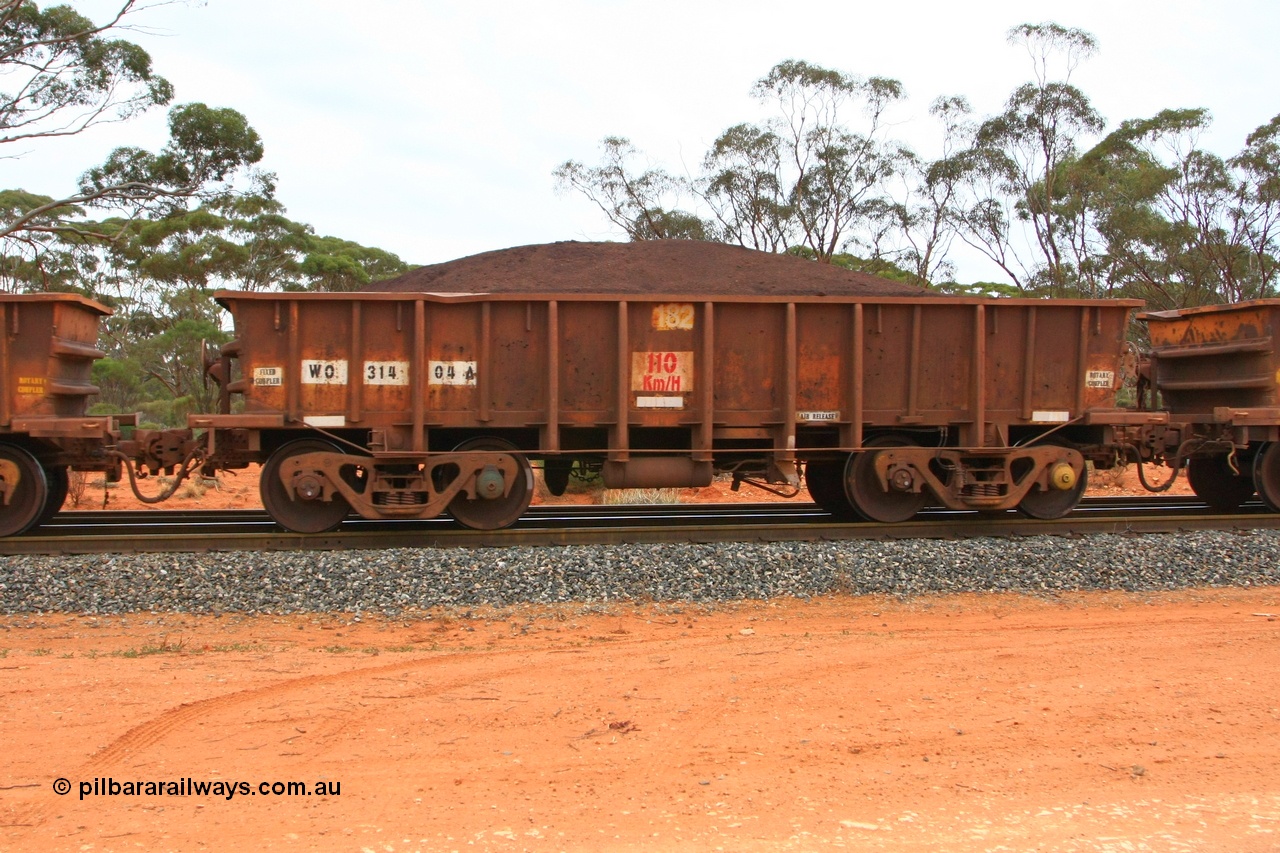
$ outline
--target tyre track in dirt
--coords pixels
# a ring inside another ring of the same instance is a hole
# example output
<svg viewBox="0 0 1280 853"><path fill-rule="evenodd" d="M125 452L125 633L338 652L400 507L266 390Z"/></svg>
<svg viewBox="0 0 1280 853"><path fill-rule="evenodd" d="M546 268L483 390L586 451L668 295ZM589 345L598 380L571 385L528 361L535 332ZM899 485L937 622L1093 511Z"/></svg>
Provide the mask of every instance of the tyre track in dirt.
<svg viewBox="0 0 1280 853"><path fill-rule="evenodd" d="M456 662L458 656L446 654L431 658L423 658L375 667L306 676L214 696L180 705L136 724L95 753L66 779L86 779L108 774L128 759L152 747L170 735L203 719L248 705L260 705L273 698L321 688L331 688L396 673L405 673ZM34 830L42 826L60 803L54 800L24 808L16 805L1 826ZM477 682L521 672L522 667L513 667L477 672L436 685L421 687L416 692L423 696L445 694ZM488 660L505 659L525 652L513 650L493 652L485 655ZM477 655L471 654L467 659L474 664ZM48 791L37 789L42 796Z"/></svg>
<svg viewBox="0 0 1280 853"><path fill-rule="evenodd" d="M135 724L96 752L64 778L79 780L109 775L123 763L201 721L247 706L264 707L275 699L277 706L298 694L320 689L331 689L399 675L404 676L457 663L465 656L468 674L439 683L406 685L409 692L391 696L361 694L363 698L387 702L446 696L453 692L482 683L519 675L528 670L530 663L479 669L481 663L495 664L511 659L580 652L591 656L600 646L584 648L554 648L443 652L433 657L338 672L309 675L222 694L182 704ZM0 820L0 827L35 832L45 825L61 803L55 800L24 807L17 803L10 806L8 819ZM321 731L315 733L320 743L342 737L344 732L358 725L351 715L367 716L378 713L380 708L329 708L330 713L339 712L339 718L326 720ZM623 640L610 636L608 649L667 643L668 639ZM707 638L690 645L712 645L716 641ZM35 789L40 797L48 793L42 784Z"/></svg>

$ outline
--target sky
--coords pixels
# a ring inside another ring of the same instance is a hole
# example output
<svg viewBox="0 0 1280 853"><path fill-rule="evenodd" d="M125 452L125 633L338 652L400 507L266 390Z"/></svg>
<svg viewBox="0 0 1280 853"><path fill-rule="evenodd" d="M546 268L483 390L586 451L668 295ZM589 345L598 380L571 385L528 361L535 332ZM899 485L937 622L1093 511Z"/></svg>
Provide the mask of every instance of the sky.
<svg viewBox="0 0 1280 853"><path fill-rule="evenodd" d="M1113 129L1121 120L1148 117L1166 108L1205 107L1215 118L1202 146L1227 157L1241 149L1248 133L1280 112L1276 45L1280 40L1280 4L1267 0L1185 0L881 2L811 0L795 5L753 0L544 0L537 2L410 0L180 0L138 12L126 37L144 46L176 90L175 103L198 102L240 110L265 141L264 168L278 175L277 194L292 219L310 224L318 232L385 249L414 264L429 264L510 246L558 241L624 239L584 197L556 192L552 171L568 158L594 165L604 136L626 136L645 155L637 164L693 175L710 143L727 127L771 115L749 95L752 84L780 61L795 58L856 75L897 78L908 98L894 109L892 133L924 156L937 156L940 137L927 109L938 95L964 94L980 118L998 112L1011 91L1033 77L1028 54L1005 41L1010 26L1051 21L1093 33L1101 50L1072 76ZM159 149L166 139L163 110L136 121L92 130L75 138L33 144L0 160L0 185L56 196L72 193L77 176L119 144ZM961 281L997 276L975 257L958 257ZM71 4L94 20L103 20L118 3L88 0Z"/></svg>

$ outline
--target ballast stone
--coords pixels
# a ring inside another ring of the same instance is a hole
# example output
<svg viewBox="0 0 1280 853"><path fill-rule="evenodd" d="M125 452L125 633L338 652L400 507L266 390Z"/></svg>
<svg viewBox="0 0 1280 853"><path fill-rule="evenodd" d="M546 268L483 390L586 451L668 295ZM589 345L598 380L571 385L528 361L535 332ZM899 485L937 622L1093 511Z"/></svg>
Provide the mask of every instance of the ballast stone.
<svg viewBox="0 0 1280 853"><path fill-rule="evenodd" d="M1280 531L1258 530L1245 533L1213 531L1152 535L1099 535L1076 538L1041 536L1012 539L924 540L486 548L482 549L404 549L340 552L267 552L9 557L0 578L0 612L9 615L57 612L95 614L150 612L277 614L328 612L399 614L438 607L641 601L707 603L838 594L911 596L971 592L1056 593L1095 590L1140 592L1207 587L1280 585Z"/></svg>

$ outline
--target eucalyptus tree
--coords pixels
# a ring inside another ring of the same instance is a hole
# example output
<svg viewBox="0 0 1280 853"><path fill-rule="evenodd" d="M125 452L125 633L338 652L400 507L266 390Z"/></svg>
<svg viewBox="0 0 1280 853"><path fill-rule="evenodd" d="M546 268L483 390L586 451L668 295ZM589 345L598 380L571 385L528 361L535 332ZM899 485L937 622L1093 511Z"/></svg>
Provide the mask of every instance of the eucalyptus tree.
<svg viewBox="0 0 1280 853"><path fill-rule="evenodd" d="M1243 294L1251 298L1267 298L1280 295L1280 186L1280 114L1248 135L1244 149L1228 162L1238 177L1237 204L1233 215L1249 249L1249 278L1257 283Z"/></svg>
<svg viewBox="0 0 1280 853"><path fill-rule="evenodd" d="M944 96L936 99L930 106L930 113L942 126L942 149L939 159L930 161L912 155L907 161L907 168L900 174L904 184L902 199L894 203L892 210L898 238L902 246L894 255L898 265L913 272L918 282L938 284L954 280L955 266L948 256L957 232L958 211L966 169L960 154L970 143L976 128L970 117L973 109L963 96Z"/></svg>
<svg viewBox="0 0 1280 853"><path fill-rule="evenodd" d="M1017 25L1007 33L1009 43L1025 47L1032 61L1034 80L1021 85L1009 96L1002 112L983 121L976 130L973 147L957 158L964 165L966 197L958 219L961 238L1002 268L1018 288L1060 295L1076 292L1077 274L1054 208L1064 165L1076 156L1083 138L1101 133L1106 124L1085 94L1069 80L1079 63L1095 53L1098 45L1091 33L1050 23ZM1062 79L1050 79L1054 63L1061 63Z"/></svg>
<svg viewBox="0 0 1280 853"><path fill-rule="evenodd" d="M779 63L753 85L752 94L758 101L773 104L778 113L760 124L738 124L721 133L704 159L700 193L714 212L726 238L752 248L776 251L803 246L820 262L830 263L835 255L855 245L874 246L892 207L885 186L910 158L909 150L887 138L886 110L905 96L900 81L882 77L863 78L803 61L789 60ZM852 113L861 117L853 127L846 123Z"/></svg>
<svg viewBox="0 0 1280 853"><path fill-rule="evenodd" d="M1280 122L1275 119L1251 133L1241 153L1227 160L1200 147L1199 139L1212 120L1206 109L1168 109L1150 118L1126 121L1066 170L1071 190L1060 205L1063 220L1071 223L1083 242L1092 240L1091 267L1132 295L1144 297L1156 307L1181 307L1270 296L1275 293L1280 209L1280 150L1276 143Z"/></svg>
<svg viewBox="0 0 1280 853"><path fill-rule="evenodd" d="M566 161L553 171L560 192L576 191L586 197L602 211L610 222L624 231L630 240L673 239L705 239L714 229L707 223L702 223L696 216L674 207L689 189L686 181L660 168L637 169L631 162L641 155L627 137L610 136L601 141L602 155L600 165L590 166L574 160ZM691 227L694 220L699 221L699 227Z"/></svg>
<svg viewBox="0 0 1280 853"><path fill-rule="evenodd" d="M700 194L709 206L725 240L749 248L774 253L788 250L796 238L792 226L794 211L783 177L784 147L782 137L773 129L744 122L727 129L716 139L704 158Z"/></svg>
<svg viewBox="0 0 1280 853"><path fill-rule="evenodd" d="M177 207L231 193L235 181L263 155L261 140L243 116L234 110L195 103L171 107L168 119L169 141L157 152L126 146L111 151L101 163L86 168L73 190L60 195L39 193L35 188L13 188L6 204L0 206L0 248L8 262L41 268L44 273L57 266L47 255L82 241L112 237L85 216L90 210L127 218L164 216ZM0 79L8 86L0 95L0 145L7 151L54 138L84 133L101 123L125 121L173 101L173 86L153 70L150 56L138 45L116 36L131 27L134 15L143 9L136 0L123 0L103 23L96 23L67 5L41 7L30 0L0 0ZM27 276L27 287L50 283Z"/></svg>

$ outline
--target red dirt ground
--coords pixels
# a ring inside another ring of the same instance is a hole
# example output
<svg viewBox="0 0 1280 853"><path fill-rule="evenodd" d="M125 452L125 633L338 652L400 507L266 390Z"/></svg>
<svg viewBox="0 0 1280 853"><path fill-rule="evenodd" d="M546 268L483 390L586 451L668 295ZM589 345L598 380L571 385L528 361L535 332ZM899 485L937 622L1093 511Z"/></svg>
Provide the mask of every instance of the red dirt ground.
<svg viewBox="0 0 1280 853"><path fill-rule="evenodd" d="M1149 595L1091 594L1042 599L1013 595L755 601L721 606L630 605L457 611L358 621L346 614L287 617L194 617L181 614L9 617L0 620L5 749L0 761L0 848L14 851L253 850L385 851L492 850L820 850L1264 851L1280 845L1280 706L1280 588ZM229 782L234 793L94 796L92 785ZM269 796L259 783L326 783L325 795Z"/></svg>

